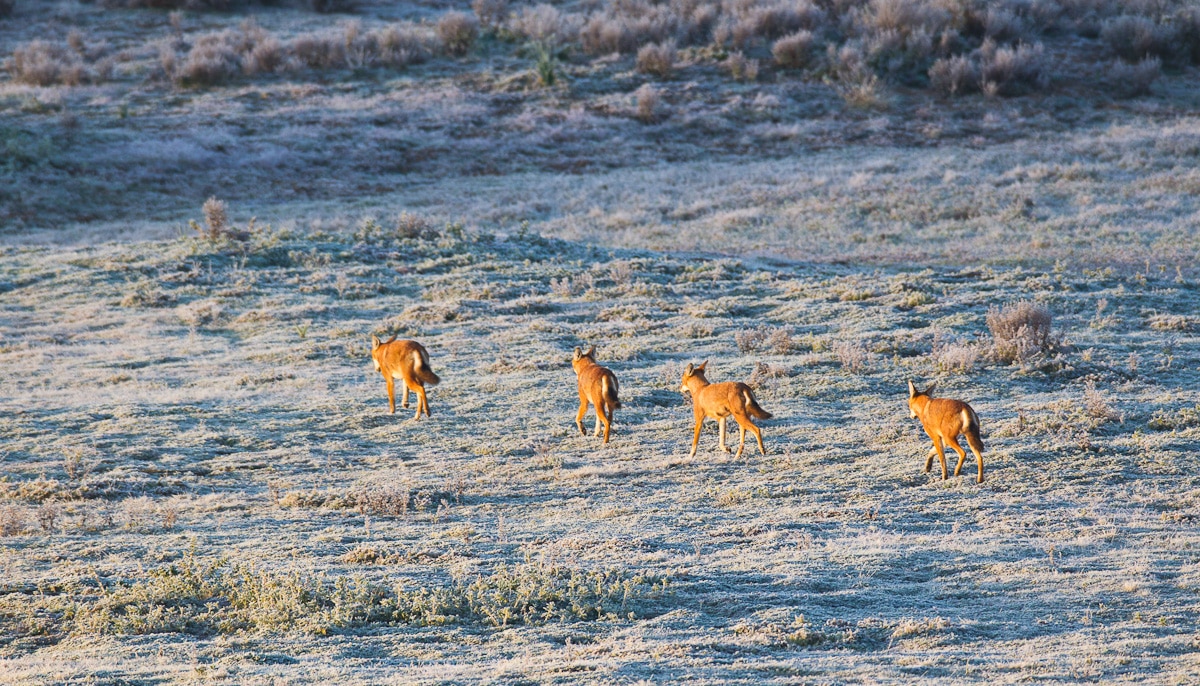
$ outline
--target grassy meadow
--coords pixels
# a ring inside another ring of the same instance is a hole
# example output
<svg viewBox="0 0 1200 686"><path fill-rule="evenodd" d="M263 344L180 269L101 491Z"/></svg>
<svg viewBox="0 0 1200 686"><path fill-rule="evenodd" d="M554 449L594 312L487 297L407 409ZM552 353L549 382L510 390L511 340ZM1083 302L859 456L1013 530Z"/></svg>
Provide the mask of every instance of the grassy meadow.
<svg viewBox="0 0 1200 686"><path fill-rule="evenodd" d="M1194 683L1200 668L1200 300L1195 45L1192 3L873 1L869 2L467 3L16 0L0 13L0 684L563 683ZM690 459L692 407L678 389L685 365L708 360L710 381L745 380L774 419L761 421L768 453L722 454L712 421ZM973 459L958 477L922 472L930 442L906 408L908 379L970 402L982 419L987 480L977 485ZM371 335L422 341L442 382L429 390L432 418L388 413L384 382L370 362ZM622 382L611 444L577 433L572 348L591 345Z"/></svg>

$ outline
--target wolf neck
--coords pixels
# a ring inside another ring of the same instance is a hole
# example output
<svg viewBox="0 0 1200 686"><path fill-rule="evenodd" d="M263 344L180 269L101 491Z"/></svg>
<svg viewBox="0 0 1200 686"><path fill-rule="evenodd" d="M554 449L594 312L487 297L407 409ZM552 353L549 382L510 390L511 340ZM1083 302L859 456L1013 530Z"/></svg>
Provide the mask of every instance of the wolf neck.
<svg viewBox="0 0 1200 686"><path fill-rule="evenodd" d="M913 399L913 406L916 413L919 417L923 418L927 412L931 399L927 396L919 396Z"/></svg>
<svg viewBox="0 0 1200 686"><path fill-rule="evenodd" d="M686 383L687 387L694 397L697 391L710 384L707 380L701 377L693 376L688 379Z"/></svg>

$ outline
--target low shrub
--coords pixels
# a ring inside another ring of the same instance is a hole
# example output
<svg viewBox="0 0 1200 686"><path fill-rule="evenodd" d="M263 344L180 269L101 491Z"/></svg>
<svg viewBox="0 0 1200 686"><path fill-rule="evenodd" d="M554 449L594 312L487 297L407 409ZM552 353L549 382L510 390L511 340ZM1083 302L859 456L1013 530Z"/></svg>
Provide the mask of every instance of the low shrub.
<svg viewBox="0 0 1200 686"><path fill-rule="evenodd" d="M928 74L931 88L944 94L954 96L968 94L979 90L979 74L977 66L968 57L961 55L956 55L951 57L938 59L930 68Z"/></svg>
<svg viewBox="0 0 1200 686"><path fill-rule="evenodd" d="M443 15L436 24L436 33L445 51L450 55L461 56L467 54L473 46L478 36L479 21L473 16L459 11L451 11Z"/></svg>
<svg viewBox="0 0 1200 686"><path fill-rule="evenodd" d="M986 318L987 326L992 336L993 353L997 360L1006 364L1031 362L1054 354L1062 346L1062 339L1052 331L1052 316L1046 308L1028 301L1023 301L1003 308L991 307Z"/></svg>
<svg viewBox="0 0 1200 686"><path fill-rule="evenodd" d="M1018 95L1031 90L1045 88L1049 76L1045 73L1044 50L1041 44L1030 45L1024 44L1015 47L999 46L989 39L984 42L978 52L980 67L981 90L988 95Z"/></svg>
<svg viewBox="0 0 1200 686"><path fill-rule="evenodd" d="M1130 98L1149 94L1153 84L1162 73L1162 61L1157 57L1147 57L1135 64L1131 64L1122 60L1115 60L1107 70L1107 75L1110 81L1113 93L1119 98Z"/></svg>
<svg viewBox="0 0 1200 686"><path fill-rule="evenodd" d="M791 69L801 69L810 66L815 52L815 39L813 34L805 29L784 37L776 41L772 48L772 56L776 64L781 67Z"/></svg>
<svg viewBox="0 0 1200 686"><path fill-rule="evenodd" d="M625 619L636 616L640 601L663 594L668 580L614 570L587 570L537 562L497 566L490 572L440 585L425 585L409 590L401 582L390 587L368 581L360 576L310 576L295 572L274 572L223 558L202 560L189 550L179 562L149 571L146 579L105 588L101 595L78 599L70 615L74 632L81 634L153 634L157 633L224 634L252 631L307 631L323 635L332 629L368 625L442 625L456 623L480 623L496 627L564 621Z"/></svg>
<svg viewBox="0 0 1200 686"><path fill-rule="evenodd" d="M656 75L661 78L666 78L670 76L674 68L677 55L675 46L669 42L659 44L647 44L638 51L636 59L636 67L639 72Z"/></svg>
<svg viewBox="0 0 1200 686"><path fill-rule="evenodd" d="M8 65L8 70L15 81L38 86L65 85L79 85L88 79L88 70L79 54L65 45L54 44L40 39L19 46L14 50Z"/></svg>
<svg viewBox="0 0 1200 686"><path fill-rule="evenodd" d="M660 116L661 102L661 96L659 90L650 84L644 84L635 91L634 95L636 102L636 115L638 119L645 123L650 123L656 120Z"/></svg>
<svg viewBox="0 0 1200 686"><path fill-rule="evenodd" d="M1104 21L1102 25L1101 37L1116 55L1130 62L1138 62L1148 57L1170 58L1175 50L1174 42L1175 33L1171 26L1161 24L1148 17L1128 14Z"/></svg>
<svg viewBox="0 0 1200 686"><path fill-rule="evenodd" d="M509 5L507 0L473 0L471 4L472 9L480 24L486 27L495 28L502 25L508 14Z"/></svg>

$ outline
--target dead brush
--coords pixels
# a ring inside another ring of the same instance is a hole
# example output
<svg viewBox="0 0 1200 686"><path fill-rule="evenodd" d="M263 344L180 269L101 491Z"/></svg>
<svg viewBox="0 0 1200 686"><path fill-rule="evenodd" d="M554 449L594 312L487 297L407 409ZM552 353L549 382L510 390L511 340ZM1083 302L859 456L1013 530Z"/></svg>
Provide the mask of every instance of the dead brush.
<svg viewBox="0 0 1200 686"><path fill-rule="evenodd" d="M1052 331L1052 316L1046 308L1028 301L1021 301L1003 308L991 307L985 320L992 337L992 354L1000 362L1007 364L1019 363L1024 364L1052 356L1061 349L1064 341Z"/></svg>

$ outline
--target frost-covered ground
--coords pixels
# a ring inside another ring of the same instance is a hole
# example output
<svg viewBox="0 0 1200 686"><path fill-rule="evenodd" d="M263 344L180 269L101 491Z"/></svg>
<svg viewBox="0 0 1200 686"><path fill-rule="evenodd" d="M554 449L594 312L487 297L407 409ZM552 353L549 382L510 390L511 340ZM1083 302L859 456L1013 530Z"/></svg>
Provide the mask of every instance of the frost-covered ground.
<svg viewBox="0 0 1200 686"><path fill-rule="evenodd" d="M705 682L1077 681L1187 683L1197 674L1198 511L1196 285L1192 271L1037 270L988 266L865 269L604 249L528 235L506 239L449 229L398 240L389 228L361 227L354 233L284 235L263 229L244 247L187 240L73 248L6 248L0 257L3 471L0 678L5 683L576 681L695 680ZM711 424L695 459L687 459L691 413L677 389L683 365L706 358L714 380L749 379L774 419L763 422L769 454L719 455ZM949 482L921 473L927 442L905 409L907 378L938 380L945 394L970 400L984 420L988 479L976 486L972 464ZM523 569L526 591L554 575L608 572L633 591L601 600L602 613L501 622L485 614L521 604L501 590L497 569ZM383 384L368 364L369 335L392 332L424 341L444 382L431 391L432 420L387 415ZM1056 356L1008 366L989 360L988 308L1025 299L1045 305L1069 345ZM610 446L575 434L571 348L589 343L622 380L622 403ZM448 589L476 580L490 595L470 607L417 616L368 613L420 588ZM264 584L253 597L177 580L221 556ZM380 596L326 593L359 606L297 605L266 591L293 577L304 590L375 584Z"/></svg>
<svg viewBox="0 0 1200 686"><path fill-rule="evenodd" d="M762 44L758 81L734 81L713 50L688 47L666 79L637 72L634 56L562 55L556 85L537 87L534 55L502 32L483 33L472 53L396 68L288 69L184 87L161 73L164 46L181 56L204 35L256 26L283 41L327 30L346 37L399 21L431 21L456 3L360 2L356 15L316 15L285 4L226 14L112 10L103 3L21 1L0 26L0 60L36 37L67 45L73 29L91 69L110 59L110 77L76 86L0 82L0 684L550 682L1194 682L1200 670L1200 393L1196 67L1172 65L1142 98L1114 99L1099 39L1050 34L1051 86L1025 97L948 97L891 85L880 102L857 108L821 77L774 70ZM769 454L722 455L710 423L696 459L688 459L692 411L677 389L684 366L709 358L711 380L747 380L775 418L762 422ZM971 402L983 420L987 482L977 486L973 464L947 482L921 472L928 442L905 408L907 379ZM369 364L371 334L420 339L444 382L431 390L432 420L388 415L383 382ZM590 344L622 380L612 444L576 435L572 348ZM1023 300L1049 310L1063 344L1010 365L997 359L987 314ZM246 240L203 241L188 224L215 195ZM645 117L636 91L649 82L660 101Z"/></svg>

